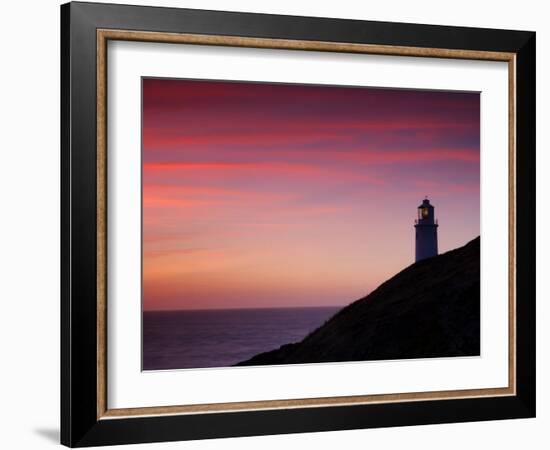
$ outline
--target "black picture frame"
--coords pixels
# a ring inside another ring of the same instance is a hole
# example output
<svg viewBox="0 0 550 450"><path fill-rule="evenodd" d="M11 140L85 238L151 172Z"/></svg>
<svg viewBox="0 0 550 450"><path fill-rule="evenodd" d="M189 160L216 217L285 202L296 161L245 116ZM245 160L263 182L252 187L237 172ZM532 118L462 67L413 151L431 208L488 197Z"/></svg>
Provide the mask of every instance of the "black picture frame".
<svg viewBox="0 0 550 450"><path fill-rule="evenodd" d="M61 6L61 444L73 447L321 431L534 417L535 413L535 117L535 48L536 36L534 32L289 16L73 2ZM283 409L129 417L112 419L97 417L98 395L97 270L97 170L96 104L97 98L96 65L97 29L132 30L297 40L514 53L516 57L516 177L515 181L517 210L516 231L516 395L510 396L364 404Z"/></svg>

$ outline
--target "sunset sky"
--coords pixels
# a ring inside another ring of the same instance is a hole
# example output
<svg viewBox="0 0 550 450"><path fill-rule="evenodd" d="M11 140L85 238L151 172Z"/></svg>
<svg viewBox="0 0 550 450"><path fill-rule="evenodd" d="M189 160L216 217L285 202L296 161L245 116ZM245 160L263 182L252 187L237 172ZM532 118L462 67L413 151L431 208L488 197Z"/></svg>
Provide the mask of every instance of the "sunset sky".
<svg viewBox="0 0 550 450"><path fill-rule="evenodd" d="M439 222L439 252L459 247L479 235L479 172L480 107L479 94L388 89L157 79L143 79L143 298L145 310L193 309L344 305L363 296L414 261L414 223L417 207L428 194Z"/></svg>

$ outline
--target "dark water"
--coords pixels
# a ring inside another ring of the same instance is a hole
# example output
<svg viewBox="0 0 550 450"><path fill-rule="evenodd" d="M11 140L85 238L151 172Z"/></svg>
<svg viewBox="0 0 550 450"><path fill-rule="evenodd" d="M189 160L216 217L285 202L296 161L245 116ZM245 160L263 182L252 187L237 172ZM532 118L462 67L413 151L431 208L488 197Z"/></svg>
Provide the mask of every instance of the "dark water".
<svg viewBox="0 0 550 450"><path fill-rule="evenodd" d="M259 353L279 348L283 344L300 341L311 331L321 325L337 311L339 307L312 307L302 308L250 309L218 310L149 312L143 312L143 370L149 370L218 367L230 366L247 359Z"/></svg>

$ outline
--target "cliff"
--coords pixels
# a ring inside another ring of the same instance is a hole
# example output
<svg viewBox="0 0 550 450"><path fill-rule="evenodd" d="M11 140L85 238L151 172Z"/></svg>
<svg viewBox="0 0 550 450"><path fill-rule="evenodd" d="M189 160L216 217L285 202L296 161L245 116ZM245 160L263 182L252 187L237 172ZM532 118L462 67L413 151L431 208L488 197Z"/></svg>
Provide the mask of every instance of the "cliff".
<svg viewBox="0 0 550 450"><path fill-rule="evenodd" d="M381 285L369 294L345 307L300 342L287 344L277 349L257 355L236 365L262 365L400 359L480 355L480 237L462 247L411 265Z"/></svg>

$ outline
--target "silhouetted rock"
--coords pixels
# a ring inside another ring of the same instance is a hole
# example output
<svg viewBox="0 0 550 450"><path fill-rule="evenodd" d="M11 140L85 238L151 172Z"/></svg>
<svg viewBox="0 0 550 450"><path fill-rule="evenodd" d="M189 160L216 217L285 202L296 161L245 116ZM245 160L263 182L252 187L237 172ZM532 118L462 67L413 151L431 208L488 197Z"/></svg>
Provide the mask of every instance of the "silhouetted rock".
<svg viewBox="0 0 550 450"><path fill-rule="evenodd" d="M283 345L278 349L259 354L236 365L262 365L399 359L480 355L480 238L478 237L465 246L411 265L381 285L367 296L345 307L300 342Z"/></svg>

